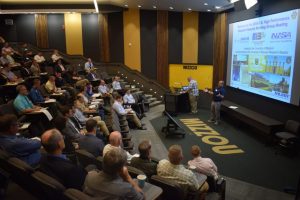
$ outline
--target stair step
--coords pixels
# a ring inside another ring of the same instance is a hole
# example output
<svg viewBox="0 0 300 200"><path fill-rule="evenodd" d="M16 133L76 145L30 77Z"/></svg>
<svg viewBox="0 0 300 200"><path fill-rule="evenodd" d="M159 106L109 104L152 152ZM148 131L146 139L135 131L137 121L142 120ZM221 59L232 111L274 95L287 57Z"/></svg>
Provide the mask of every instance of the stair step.
<svg viewBox="0 0 300 200"><path fill-rule="evenodd" d="M157 100L157 98L153 97L148 99L150 103L151 103Z"/></svg>
<svg viewBox="0 0 300 200"><path fill-rule="evenodd" d="M128 84L124 86L125 89L129 89L130 87L130 85Z"/></svg>
<svg viewBox="0 0 300 200"><path fill-rule="evenodd" d="M145 97L148 99L153 97L153 95L149 94L145 94Z"/></svg>
<svg viewBox="0 0 300 200"><path fill-rule="evenodd" d="M140 88L131 88L131 90L130 88L131 92L135 92L140 91Z"/></svg>
<svg viewBox="0 0 300 200"><path fill-rule="evenodd" d="M141 90L133 92L136 94L143 94L145 92Z"/></svg>
<svg viewBox="0 0 300 200"><path fill-rule="evenodd" d="M155 106L159 105L163 103L162 101L155 101L149 104L150 109L151 108Z"/></svg>

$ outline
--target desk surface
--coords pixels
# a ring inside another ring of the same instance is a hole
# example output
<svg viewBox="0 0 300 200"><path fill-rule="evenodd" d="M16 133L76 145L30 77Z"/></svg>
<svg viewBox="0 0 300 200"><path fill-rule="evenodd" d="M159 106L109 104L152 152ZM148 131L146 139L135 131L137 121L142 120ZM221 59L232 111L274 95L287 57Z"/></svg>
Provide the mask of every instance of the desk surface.
<svg viewBox="0 0 300 200"><path fill-rule="evenodd" d="M142 189L144 193L146 199L149 200L153 200L157 198L162 194L163 190L159 187L154 185L147 182L145 182L145 185ZM134 179L135 182L137 182L137 179Z"/></svg>

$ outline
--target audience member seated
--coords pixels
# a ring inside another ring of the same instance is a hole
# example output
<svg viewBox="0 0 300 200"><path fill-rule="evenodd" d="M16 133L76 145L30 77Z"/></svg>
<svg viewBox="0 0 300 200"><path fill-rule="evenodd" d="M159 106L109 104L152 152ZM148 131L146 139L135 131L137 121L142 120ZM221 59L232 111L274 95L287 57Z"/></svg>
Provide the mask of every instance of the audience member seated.
<svg viewBox="0 0 300 200"><path fill-rule="evenodd" d="M64 77L67 83L71 85L73 85L78 81L82 80L82 77L79 76L75 70L74 67L70 66L69 70L66 72Z"/></svg>
<svg viewBox="0 0 300 200"><path fill-rule="evenodd" d="M23 58L29 58L33 57L33 53L29 48L27 43L23 43L21 46L20 51L19 51Z"/></svg>
<svg viewBox="0 0 300 200"><path fill-rule="evenodd" d="M84 66L85 72L88 73L94 70L94 66L92 61L91 58L88 58L87 61Z"/></svg>
<svg viewBox="0 0 300 200"><path fill-rule="evenodd" d="M58 72L62 74L66 72L67 71L63 64L62 65L62 60L60 59L58 60L57 60L54 70L56 73Z"/></svg>
<svg viewBox="0 0 300 200"><path fill-rule="evenodd" d="M41 108L42 107L36 106L30 101L28 97L27 98L28 93L27 89L25 85L18 85L16 89L18 93L18 95L15 99L13 103L16 110L19 114L29 113L40 110Z"/></svg>
<svg viewBox="0 0 300 200"><path fill-rule="evenodd" d="M37 52L39 53L34 56L34 62L35 60L40 67L42 72L46 71L45 70L46 64L47 66L46 60L42 53L43 52Z"/></svg>
<svg viewBox="0 0 300 200"><path fill-rule="evenodd" d="M87 108L84 104L84 101L82 96L77 96L77 100L74 103L75 108L74 112L74 116L79 122L82 125L86 124L86 122L88 119L88 118L84 116L83 112L88 113L98 113L98 111L96 110ZM100 116L94 116L93 119L97 121L98 127L99 125L100 131L102 131L103 132L105 136L107 136L109 135L109 131L105 123L101 118Z"/></svg>
<svg viewBox="0 0 300 200"><path fill-rule="evenodd" d="M21 60L21 54L17 51L12 48L8 42L6 42L5 44L4 42L4 47L2 48L2 52L8 53L7 54L15 59L20 60Z"/></svg>
<svg viewBox="0 0 300 200"><path fill-rule="evenodd" d="M138 114L140 119L144 116L144 107L143 103L138 104L135 99L131 93L131 90L129 89L128 88L124 96L123 97L124 104L129 106L130 107Z"/></svg>
<svg viewBox="0 0 300 200"><path fill-rule="evenodd" d="M113 149L121 149L122 141L122 137L120 132L116 131L115 131L111 133L110 132L109 139L109 144L105 145L104 149L103 150L103 155L104 157L106 153ZM130 161L133 157L129 152L125 151L127 155L127 160L129 160Z"/></svg>
<svg viewBox="0 0 300 200"><path fill-rule="evenodd" d="M73 188L81 190L87 173L81 166L74 165L71 161L67 159L66 155L62 154L65 145L62 134L56 129L52 129L47 131L43 134L41 138L43 146L47 153L47 155L43 156L40 163L40 170L48 175L53 177L59 181L67 188Z"/></svg>
<svg viewBox="0 0 300 200"><path fill-rule="evenodd" d="M91 71L89 71L86 76L86 78L90 81L96 81L100 79L96 77L98 76L97 75Z"/></svg>
<svg viewBox="0 0 300 200"><path fill-rule="evenodd" d="M113 99L111 93L110 94L110 89L106 84L104 80L100 80L100 84L98 88L98 91L104 99L104 104L107 105L111 105L113 103Z"/></svg>
<svg viewBox="0 0 300 200"><path fill-rule="evenodd" d="M87 89L86 85L90 82L86 82L88 83L84 86L79 88L79 94L78 92L77 96L82 96L84 101L85 106L88 106L89 102L91 99L91 98L87 93Z"/></svg>
<svg viewBox="0 0 300 200"><path fill-rule="evenodd" d="M151 152L151 144L149 140L145 140L141 142L138 147L139 153L140 154L139 157L133 157L131 160L130 165L134 167L143 171L149 178L153 175L156 175L157 173L157 163L151 161L151 156L150 158Z"/></svg>
<svg viewBox="0 0 300 200"><path fill-rule="evenodd" d="M33 75L31 71L31 68L28 67L30 66L24 65L20 67L20 70L22 78L25 79Z"/></svg>
<svg viewBox="0 0 300 200"><path fill-rule="evenodd" d="M89 119L86 123L86 129L87 133L82 137L79 140L79 148L82 149L83 149L94 155L95 157L102 156L104 145L103 141L97 137L96 138L97 126L97 121L93 119Z"/></svg>
<svg viewBox="0 0 300 200"><path fill-rule="evenodd" d="M113 90L117 92L122 96L124 96L125 93L121 86L120 81L119 83L120 77L116 76L115 75L113 82L112 81L112 86Z"/></svg>
<svg viewBox="0 0 300 200"><path fill-rule="evenodd" d="M64 58L59 54L58 50L55 49L53 52L52 56L51 57L53 63L55 63L59 60Z"/></svg>
<svg viewBox="0 0 300 200"><path fill-rule="evenodd" d="M83 137L84 131L85 130L82 130L78 129L74 123L71 118L73 115L73 111L72 107L68 106L62 106L60 110L62 114L66 119L66 126L64 131L63 129L63 131L67 137L69 137L72 141L76 141L81 137Z"/></svg>
<svg viewBox="0 0 300 200"><path fill-rule="evenodd" d="M20 63L15 62L14 58L5 51L2 51L2 56L0 57L0 61L2 65L8 64L10 67L15 67L20 66Z"/></svg>
<svg viewBox="0 0 300 200"><path fill-rule="evenodd" d="M44 100L49 100L49 97L44 98L40 90L41 84L40 85L41 81L38 79L34 79L33 81L33 85L30 91L29 95L31 99L34 104L44 103L46 101Z"/></svg>
<svg viewBox="0 0 300 200"><path fill-rule="evenodd" d="M137 116L135 112L131 109L127 109L125 110L122 104L123 103L122 98L120 95L117 95L115 99L114 103L112 107L117 113L119 115L126 115L127 117L127 119L132 120L136 127L141 130L146 130L146 129L143 125L140 120Z"/></svg>
<svg viewBox="0 0 300 200"><path fill-rule="evenodd" d="M39 65L37 61L33 60L31 65L30 70L34 77L35 76L40 76L41 70Z"/></svg>
<svg viewBox="0 0 300 200"><path fill-rule="evenodd" d="M40 159L40 155L39 150L41 146L40 140L38 138L28 139L23 137L17 136L18 130L18 126L17 117L14 115L9 114L7 115L0 116L0 148L6 151L29 164L30 165L35 166L39 163Z"/></svg>
<svg viewBox="0 0 300 200"><path fill-rule="evenodd" d="M157 170L158 175L162 177L173 181L178 183L180 185L185 189L186 185L188 187L187 189L191 191L200 191L200 199L205 199L205 194L208 190L208 185L206 181L201 187L199 184L196 175L190 170L185 168L181 163L183 159L182 149L181 146L177 145L172 145L169 149L169 151L168 156L169 160L164 159L160 161L158 165Z"/></svg>
<svg viewBox="0 0 300 200"><path fill-rule="evenodd" d="M49 76L49 78L45 85L45 88L49 94L52 94L57 92L57 88L55 82L55 77L53 76Z"/></svg>
<svg viewBox="0 0 300 200"><path fill-rule="evenodd" d="M4 85L8 83L6 82L9 82L9 79L8 78L3 72L4 69L0 66L0 85Z"/></svg>
<svg viewBox="0 0 300 200"><path fill-rule="evenodd" d="M145 199L143 195L142 190L135 181L133 181L127 170L126 166L126 154L123 150L119 148L115 148L104 155L103 162L103 171L99 172L93 171L89 172L86 178L84 185L84 192L92 196L97 199L115 199L113 200L123 199L140 200Z"/></svg>
<svg viewBox="0 0 300 200"><path fill-rule="evenodd" d="M193 160L188 161L188 165L191 166L195 166L197 172L213 177L215 180L219 177L218 176L217 168L213 161L209 158L205 158L201 157L201 150L199 146L195 145L191 147L191 155L193 156Z"/></svg>
<svg viewBox="0 0 300 200"><path fill-rule="evenodd" d="M11 70L10 66L7 64L5 64L4 63L3 68L1 73L7 77L10 83L11 82L19 82L23 79L17 77Z"/></svg>

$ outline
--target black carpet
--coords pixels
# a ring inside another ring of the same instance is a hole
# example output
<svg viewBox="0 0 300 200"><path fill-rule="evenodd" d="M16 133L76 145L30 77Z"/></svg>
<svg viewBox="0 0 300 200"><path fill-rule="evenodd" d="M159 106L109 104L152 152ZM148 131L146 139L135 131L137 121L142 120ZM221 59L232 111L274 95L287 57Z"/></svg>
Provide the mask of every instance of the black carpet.
<svg viewBox="0 0 300 200"><path fill-rule="evenodd" d="M187 114L182 114L175 117L176 121L183 125L186 134L185 139L179 136L169 137L165 138L165 134L161 133L161 128L167 124L167 117L162 115L163 116L150 120L153 126L166 147L167 148L174 144L180 144L183 149L185 163L191 159L190 150L190 146L197 144L202 148L202 157L209 157L214 161L218 168L220 174L243 181L269 188L281 191L287 186L296 186L298 178L300 174L300 161L299 156L291 158L283 154L275 154L275 147L265 145L264 141L253 131L238 124L238 122L230 122L222 121L220 125L217 126L206 121L209 119L210 114L208 110L201 110L197 115ZM229 143L237 146L244 151L244 153L227 155L216 154L212 149L213 146L207 144L202 141L200 137L196 136L191 130L179 120L188 118L198 118L230 141Z"/></svg>

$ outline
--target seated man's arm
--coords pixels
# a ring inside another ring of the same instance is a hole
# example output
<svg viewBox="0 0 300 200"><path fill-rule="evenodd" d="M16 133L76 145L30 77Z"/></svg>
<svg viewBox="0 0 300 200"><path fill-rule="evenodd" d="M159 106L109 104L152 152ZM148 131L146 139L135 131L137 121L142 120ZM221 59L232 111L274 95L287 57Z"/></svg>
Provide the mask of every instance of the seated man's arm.
<svg viewBox="0 0 300 200"><path fill-rule="evenodd" d="M14 145L13 144L12 150L13 152L20 155L21 154L30 154L36 152L41 146L41 142L39 140L33 139L21 138L17 138Z"/></svg>

